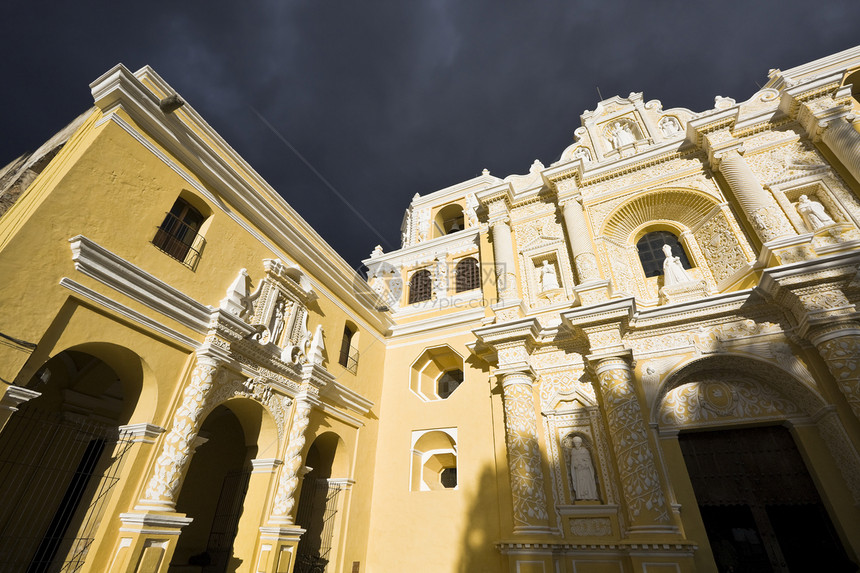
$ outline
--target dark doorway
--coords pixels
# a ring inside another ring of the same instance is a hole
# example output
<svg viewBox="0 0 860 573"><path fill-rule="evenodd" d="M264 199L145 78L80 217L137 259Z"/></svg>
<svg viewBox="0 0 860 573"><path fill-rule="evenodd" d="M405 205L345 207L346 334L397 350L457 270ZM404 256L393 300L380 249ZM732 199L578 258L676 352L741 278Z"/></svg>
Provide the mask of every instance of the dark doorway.
<svg viewBox="0 0 860 573"><path fill-rule="evenodd" d="M719 571L724 573L803 572L815 571L854 572L857 568L848 558L822 503L814 484L788 430L780 426L681 434L679 440L713 553Z"/></svg>
<svg viewBox="0 0 860 573"><path fill-rule="evenodd" d="M42 394L23 405L12 415L0 436L0 570L33 573L78 571L83 566L110 498L118 483L123 460L132 443L129 435L120 432L119 426L127 421L123 385L118 376L105 362L87 353L68 350L50 359L26 386Z"/></svg>

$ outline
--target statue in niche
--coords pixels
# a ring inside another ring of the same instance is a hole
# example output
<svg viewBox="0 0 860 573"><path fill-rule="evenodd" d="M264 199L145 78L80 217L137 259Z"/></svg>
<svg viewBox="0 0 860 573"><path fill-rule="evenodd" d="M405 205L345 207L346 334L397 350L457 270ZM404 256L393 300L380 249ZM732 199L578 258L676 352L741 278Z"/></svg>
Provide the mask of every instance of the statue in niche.
<svg viewBox="0 0 860 573"><path fill-rule="evenodd" d="M817 201L809 199L807 195L800 195L796 208L809 230L814 232L831 225L836 223L827 213L823 205Z"/></svg>
<svg viewBox="0 0 860 573"><path fill-rule="evenodd" d="M556 271L554 265L552 265L546 260L544 260L540 272L540 278L541 292L547 291L560 288Z"/></svg>
<svg viewBox="0 0 860 573"><path fill-rule="evenodd" d="M598 500L599 498L595 475L595 471L592 459L591 454L587 448L583 446L582 437L575 436L571 439L567 438L564 445L570 448L570 468L571 484L573 491L573 495L576 500Z"/></svg>
<svg viewBox="0 0 860 573"><path fill-rule="evenodd" d="M590 150L586 147L578 147L573 153L573 159L582 159L583 163L587 164L591 162L591 157Z"/></svg>
<svg viewBox="0 0 860 573"><path fill-rule="evenodd" d="M666 117L660 122L660 126L664 136L668 138L673 136L681 131L681 127L677 119L673 117Z"/></svg>
<svg viewBox="0 0 860 573"><path fill-rule="evenodd" d="M615 121L609 131L611 137L610 140L614 149L618 149L627 145L635 143L636 138L629 124Z"/></svg>
<svg viewBox="0 0 860 573"><path fill-rule="evenodd" d="M668 286L680 283L691 281L692 279L683 267L680 258L672 254L671 246L664 244L662 248L665 255L663 266L664 276L664 286Z"/></svg>
<svg viewBox="0 0 860 573"><path fill-rule="evenodd" d="M271 324L269 341L277 345L285 324L286 304L284 300L279 298L275 304Z"/></svg>

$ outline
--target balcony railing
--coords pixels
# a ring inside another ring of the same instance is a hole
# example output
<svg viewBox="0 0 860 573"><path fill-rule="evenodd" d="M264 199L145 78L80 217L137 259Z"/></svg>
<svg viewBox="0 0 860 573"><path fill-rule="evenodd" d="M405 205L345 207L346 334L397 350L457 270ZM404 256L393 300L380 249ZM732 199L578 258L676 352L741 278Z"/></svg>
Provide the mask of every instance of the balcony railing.
<svg viewBox="0 0 860 573"><path fill-rule="evenodd" d="M205 244L205 239L193 228L183 222L171 213L167 213L163 223L158 227L152 244L171 257L181 262L193 270L195 270Z"/></svg>
<svg viewBox="0 0 860 573"><path fill-rule="evenodd" d="M359 357L359 352L357 348L351 348L347 351L345 350L340 353L339 364L343 366L345 369L354 374L356 374Z"/></svg>

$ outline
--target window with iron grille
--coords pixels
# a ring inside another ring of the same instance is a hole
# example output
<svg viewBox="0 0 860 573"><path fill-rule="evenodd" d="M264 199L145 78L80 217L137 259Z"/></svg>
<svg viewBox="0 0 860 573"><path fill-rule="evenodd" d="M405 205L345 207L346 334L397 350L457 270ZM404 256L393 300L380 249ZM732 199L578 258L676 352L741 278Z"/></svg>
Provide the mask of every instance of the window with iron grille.
<svg viewBox="0 0 860 573"><path fill-rule="evenodd" d="M354 343L356 330L345 324L339 358L339 364L349 371L355 373L357 369L358 357L358 350Z"/></svg>
<svg viewBox="0 0 860 573"><path fill-rule="evenodd" d="M171 257L194 269L196 266L206 240L198 233L205 219L205 217L184 199L178 198L162 223L158 228L152 242L155 246Z"/></svg>
<svg viewBox="0 0 860 573"><path fill-rule="evenodd" d="M430 300L432 295L432 280L430 270L419 270L410 278L409 295L409 304Z"/></svg>
<svg viewBox="0 0 860 573"><path fill-rule="evenodd" d="M664 245L670 245L673 255L679 257L684 269L688 269L692 267L682 245L673 233L666 231L653 231L644 235L637 243L638 254L646 277L658 276L663 274L663 263L666 257L662 250Z"/></svg>
<svg viewBox="0 0 860 573"><path fill-rule="evenodd" d="M455 269L455 275L456 279L455 284L455 292L462 292L475 289L480 287L480 271L478 261L472 257L467 257L458 262Z"/></svg>

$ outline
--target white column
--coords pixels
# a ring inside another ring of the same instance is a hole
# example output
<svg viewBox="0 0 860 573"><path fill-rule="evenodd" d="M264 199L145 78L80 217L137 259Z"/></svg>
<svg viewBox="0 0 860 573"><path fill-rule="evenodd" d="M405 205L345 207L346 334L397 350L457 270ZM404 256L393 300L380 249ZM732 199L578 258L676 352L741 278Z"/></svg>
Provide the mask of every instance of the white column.
<svg viewBox="0 0 860 573"><path fill-rule="evenodd" d="M823 141L857 181L860 182L860 135L847 117L842 117L829 122L821 137Z"/></svg>
<svg viewBox="0 0 860 573"><path fill-rule="evenodd" d="M595 281L601 279L597 264L597 261L585 218L582 205L575 199L571 199L563 203L562 208L566 231L570 240L573 257L578 277L581 283Z"/></svg>
<svg viewBox="0 0 860 573"><path fill-rule="evenodd" d="M514 533L539 533L548 531L548 516L537 429L536 413L533 394L533 378L528 372L513 372L505 375L502 383L505 418L506 442L513 500Z"/></svg>
<svg viewBox="0 0 860 573"><path fill-rule="evenodd" d="M512 231L507 219L497 219L491 226L498 295L501 300L517 298L516 271L516 263L513 245Z"/></svg>
<svg viewBox="0 0 860 573"><path fill-rule="evenodd" d="M785 214L760 184L755 175L737 149L732 149L721 153L718 168L725 178L746 216L763 242L767 242L780 237L796 234L791 227Z"/></svg>

